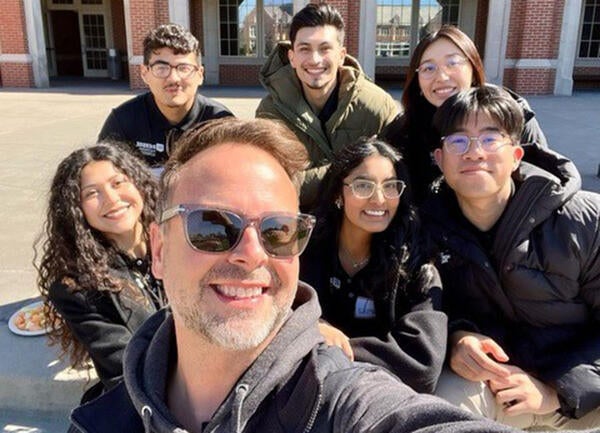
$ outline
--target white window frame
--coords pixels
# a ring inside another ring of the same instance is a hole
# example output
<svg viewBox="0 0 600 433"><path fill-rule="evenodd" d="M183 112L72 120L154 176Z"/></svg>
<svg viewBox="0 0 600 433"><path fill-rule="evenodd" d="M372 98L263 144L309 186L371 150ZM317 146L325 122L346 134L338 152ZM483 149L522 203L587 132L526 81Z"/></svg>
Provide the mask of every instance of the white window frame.
<svg viewBox="0 0 600 433"><path fill-rule="evenodd" d="M221 38L220 29L219 0L216 0L216 8L218 27L218 38L217 40L219 44L218 53L218 63L222 65L234 64L237 65L243 64L252 65L262 65L267 57L264 53L264 42L263 13L257 13L256 28L256 34L257 54L253 56L227 55L221 55L220 44ZM293 14L296 13L310 2L310 0L293 0ZM256 0L256 8L261 11L263 10L264 0Z"/></svg>
<svg viewBox="0 0 600 433"><path fill-rule="evenodd" d="M600 67L600 57L595 58L585 57L579 57L580 47L581 46L585 12L585 0L583 0L581 4L581 10L579 24L577 43L574 66L577 67ZM600 5L597 6L600 7ZM600 25L600 23L597 24Z"/></svg>
<svg viewBox="0 0 600 433"><path fill-rule="evenodd" d="M409 55L408 57L375 57L375 66L398 66L405 67L409 65L411 55L419 40L419 28L418 24L419 18L419 14L420 0L412 0L411 33ZM459 5L459 13L458 24L461 29L472 38L474 37L476 16L477 12L477 0L460 0Z"/></svg>

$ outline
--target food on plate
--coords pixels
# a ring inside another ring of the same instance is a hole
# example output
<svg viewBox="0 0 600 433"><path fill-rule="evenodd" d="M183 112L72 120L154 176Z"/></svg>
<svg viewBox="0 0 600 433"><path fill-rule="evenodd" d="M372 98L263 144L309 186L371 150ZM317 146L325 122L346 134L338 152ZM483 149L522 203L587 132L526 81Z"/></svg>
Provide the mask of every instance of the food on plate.
<svg viewBox="0 0 600 433"><path fill-rule="evenodd" d="M43 311L43 305L41 303L31 308L25 308L17 313L13 322L16 327L20 330L33 332L34 331L40 331L45 329L47 325L47 321Z"/></svg>

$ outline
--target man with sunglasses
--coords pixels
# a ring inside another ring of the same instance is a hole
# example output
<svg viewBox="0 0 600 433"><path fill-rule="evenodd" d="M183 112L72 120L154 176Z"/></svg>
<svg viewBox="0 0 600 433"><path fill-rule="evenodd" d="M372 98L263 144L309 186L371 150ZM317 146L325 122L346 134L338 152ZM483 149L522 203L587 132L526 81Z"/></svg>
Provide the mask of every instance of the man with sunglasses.
<svg viewBox="0 0 600 433"><path fill-rule="evenodd" d="M140 156L152 167L161 167L167 160L171 145L182 132L199 123L209 120L233 115L225 106L198 93L198 88L202 85L204 69L201 64L201 54L198 40L182 26L174 24L159 25L149 32L143 43L144 56L141 71L142 80L148 85L150 91L135 97L112 110L99 133L98 141L111 140L122 142Z"/></svg>
<svg viewBox="0 0 600 433"><path fill-rule="evenodd" d="M436 393L470 411L519 428L583 429L600 427L600 228L600 195L580 190L581 180L573 164L562 156L537 146L520 147L519 140L523 124L522 110L507 92L495 86L482 86L453 96L440 107L434 117L434 125L441 136L440 147L433 152L445 179L422 209L427 229L439 248L438 266L444 288L444 307L449 317L449 369L442 374ZM529 153L527 161L536 161L536 165L522 161L525 152Z"/></svg>
<svg viewBox="0 0 600 433"><path fill-rule="evenodd" d="M115 433L220 432L374 432L506 432L512 430L486 420L477 419L436 397L419 395L384 370L364 364L354 364L337 348L326 347L317 327L320 311L314 290L298 280L298 257L307 243L314 220L310 215L300 214L295 181L307 162L305 149L285 127L267 120L221 119L186 133L166 165L161 182L160 221L151 228L153 271L162 280L171 305L150 318L133 337L124 355L124 381L101 397L73 411L71 432Z"/></svg>

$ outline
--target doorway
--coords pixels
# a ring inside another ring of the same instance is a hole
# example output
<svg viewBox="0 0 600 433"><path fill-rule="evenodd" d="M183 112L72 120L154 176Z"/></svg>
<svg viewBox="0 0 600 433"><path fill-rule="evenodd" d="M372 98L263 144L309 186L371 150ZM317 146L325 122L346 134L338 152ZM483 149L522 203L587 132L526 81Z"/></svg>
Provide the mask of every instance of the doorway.
<svg viewBox="0 0 600 433"><path fill-rule="evenodd" d="M54 31L54 51L56 71L59 76L83 76L82 52L81 47L78 11L60 10L50 11L51 27Z"/></svg>

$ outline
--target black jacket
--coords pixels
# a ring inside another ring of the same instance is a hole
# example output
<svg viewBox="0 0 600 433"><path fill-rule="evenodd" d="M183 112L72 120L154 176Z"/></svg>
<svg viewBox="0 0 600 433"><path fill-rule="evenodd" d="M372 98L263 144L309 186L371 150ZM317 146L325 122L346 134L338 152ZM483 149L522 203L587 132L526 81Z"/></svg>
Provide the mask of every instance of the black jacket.
<svg viewBox="0 0 600 433"><path fill-rule="evenodd" d="M170 153L169 146L186 130L204 121L233 115L226 107L218 102L203 96L197 92L193 106L184 118L176 125L171 124L160 111L151 92L147 92L130 99L112 110L105 122L99 134L98 141L108 140L122 142L148 163L151 167L164 165Z"/></svg>
<svg viewBox="0 0 600 433"><path fill-rule="evenodd" d="M350 279L339 263L336 238L332 238L319 241L314 237L300 259L300 279L315 287L323 313L322 319L349 336L356 360L372 363L386 368L418 392L434 392L445 357L447 336L447 316L441 311L441 284L438 272L432 265L423 265L407 282L398 272L399 264L397 253L390 245L386 245L384 257L373 257L366 266ZM391 267L387 276L381 276L375 262L388 261Z"/></svg>
<svg viewBox="0 0 600 433"><path fill-rule="evenodd" d="M420 204L427 196L435 180L440 177L441 173L433 158L432 154L435 148L439 147L439 136L435 131L432 125L432 121L436 108L427 102L422 102L420 107L414 110L421 117L416 120L414 125L407 125L405 114L399 114L393 122L382 131L381 137L399 150L403 155L409 171L414 200ZM521 144L537 143L541 148L548 148L547 140L537 121L534 113L525 98L508 89L504 88L522 108L525 122L524 128L521 137Z"/></svg>
<svg viewBox="0 0 600 433"><path fill-rule="evenodd" d="M320 312L314 290L300 282L293 312L271 343L242 376L202 431L214 433L266 432L270 433L335 432L457 433L466 432L512 432L516 430L471 415L436 397L418 394L385 371L373 366L350 362L339 349L325 347L316 325ZM169 361L176 358L173 319L168 310L162 310L147 321L135 335L126 351L124 382L99 398L75 410L72 414L73 425L69 432L122 433L185 433L171 414L165 402L165 391L170 369Z"/></svg>
<svg viewBox="0 0 600 433"><path fill-rule="evenodd" d="M425 227L437 243L440 251L438 265L444 286L444 305L450 319L450 331L463 330L479 332L496 340L510 356L509 363L516 365L555 388L558 394L563 415L579 417L600 406L600 195L580 190L580 178L573 164L556 153L528 146L529 158L538 162L539 167L523 162L514 176L516 190L497 225L490 249L483 248L478 233L471 228L460 212L453 192L444 184L422 208Z"/></svg>
<svg viewBox="0 0 600 433"><path fill-rule="evenodd" d="M67 324L75 337L88 351L100 380L106 389L113 387L123 377L122 360L125 348L132 335L150 315L154 313L162 303L162 285L150 275L148 261L139 259L133 259L121 254L111 270L115 277L121 278L129 288L117 293L105 290L79 290L72 288L61 282L54 283L50 288L48 297Z"/></svg>

